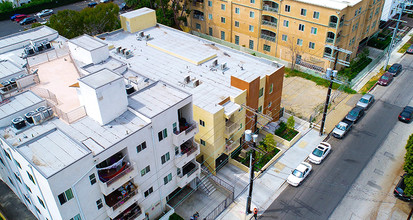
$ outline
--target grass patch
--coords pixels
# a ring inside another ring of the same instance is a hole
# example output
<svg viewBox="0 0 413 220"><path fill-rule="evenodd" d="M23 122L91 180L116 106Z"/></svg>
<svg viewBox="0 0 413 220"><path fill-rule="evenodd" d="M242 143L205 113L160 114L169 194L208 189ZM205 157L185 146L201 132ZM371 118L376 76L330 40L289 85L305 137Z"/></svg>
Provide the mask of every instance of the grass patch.
<svg viewBox="0 0 413 220"><path fill-rule="evenodd" d="M383 68L381 68L379 72L374 76L361 88L360 93L362 94L366 94L375 84L379 79L384 72ZM387 69L391 66L389 64L386 69Z"/></svg>
<svg viewBox="0 0 413 220"><path fill-rule="evenodd" d="M285 68L286 77L300 77L305 79L310 80L314 82L318 85L328 88L330 83L331 82L327 80L322 78L311 75L297 70L293 70L293 71L289 68ZM345 92L349 94L353 94L357 93L356 91L352 90L349 86L345 86L343 90ZM334 83L333 84L333 89L337 90L340 86L340 84Z"/></svg>
<svg viewBox="0 0 413 220"><path fill-rule="evenodd" d="M408 43L406 43L397 51L400 53L405 53L410 46L411 44L407 42Z"/></svg>

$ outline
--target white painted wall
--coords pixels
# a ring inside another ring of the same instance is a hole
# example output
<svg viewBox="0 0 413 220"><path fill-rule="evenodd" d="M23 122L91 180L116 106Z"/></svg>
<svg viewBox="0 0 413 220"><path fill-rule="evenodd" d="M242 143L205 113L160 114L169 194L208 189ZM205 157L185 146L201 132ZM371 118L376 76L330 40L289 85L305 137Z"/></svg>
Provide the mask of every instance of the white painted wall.
<svg viewBox="0 0 413 220"><path fill-rule="evenodd" d="M109 51L108 47L103 47L90 51L80 47L77 45L69 41L68 44L70 51L71 54L73 58L82 62L86 64L90 64L91 63L96 64L101 62L105 60L109 57Z"/></svg>
<svg viewBox="0 0 413 220"><path fill-rule="evenodd" d="M387 21L397 14L397 11L398 1L394 0L385 0L385 5L384 3L382 14L380 20Z"/></svg>

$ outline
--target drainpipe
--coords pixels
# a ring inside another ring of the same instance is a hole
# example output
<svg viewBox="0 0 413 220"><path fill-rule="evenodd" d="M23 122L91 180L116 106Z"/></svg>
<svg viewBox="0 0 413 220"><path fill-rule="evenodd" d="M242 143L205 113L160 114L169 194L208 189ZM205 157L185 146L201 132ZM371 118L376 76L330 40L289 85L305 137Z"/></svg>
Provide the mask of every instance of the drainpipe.
<svg viewBox="0 0 413 220"><path fill-rule="evenodd" d="M278 19L277 24L276 43L275 57L277 57L278 47L279 29L280 23L281 13L281 9L282 1L284 0L280 0L280 4L278 8ZM281 52L280 54L280 60L281 58Z"/></svg>
<svg viewBox="0 0 413 220"><path fill-rule="evenodd" d="M154 137L155 137L154 135L153 126L151 126L152 141L153 149L155 160L155 167L156 173L155 171L157 182L157 184L160 185L159 183L159 173L156 171L158 171L158 167L157 165L159 161L157 158L158 158L158 156L155 149L155 141ZM161 207L165 207L164 206L162 199L162 187L160 186L158 192L159 190L159 194Z"/></svg>
<svg viewBox="0 0 413 220"><path fill-rule="evenodd" d="M34 172L33 168L30 164L28 165L30 168L34 178L37 183L38 188L40 192L43 199L43 201L47 201L44 198L44 196L39 184L39 183ZM50 213L50 210L48 209L47 202L44 202L44 203L46 207L46 209L51 219L53 219Z"/></svg>

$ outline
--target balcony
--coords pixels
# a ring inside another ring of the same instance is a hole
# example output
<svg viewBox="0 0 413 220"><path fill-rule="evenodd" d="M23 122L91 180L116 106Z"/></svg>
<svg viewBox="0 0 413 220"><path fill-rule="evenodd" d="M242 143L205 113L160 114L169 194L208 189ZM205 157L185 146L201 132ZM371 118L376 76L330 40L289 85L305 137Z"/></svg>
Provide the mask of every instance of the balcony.
<svg viewBox="0 0 413 220"><path fill-rule="evenodd" d="M225 152L228 153L232 152L231 151L239 146L239 142L238 141L228 140L227 140L225 148Z"/></svg>
<svg viewBox="0 0 413 220"><path fill-rule="evenodd" d="M335 22L329 22L329 27L334 28L338 27L337 26L337 23Z"/></svg>
<svg viewBox="0 0 413 220"><path fill-rule="evenodd" d="M266 34L261 33L261 38L269 41L275 42L276 41L276 37L275 36L271 36Z"/></svg>
<svg viewBox="0 0 413 220"><path fill-rule="evenodd" d="M179 176L178 174L177 183L178 187L184 188L184 187L198 176L200 175L200 164L194 160L193 160L182 167L182 172Z"/></svg>
<svg viewBox="0 0 413 220"><path fill-rule="evenodd" d="M174 159L175 164L177 167L181 167L186 164L192 160L198 155L200 154L200 149L199 144L191 140L188 140L188 141L181 145L180 148L180 152L179 154L175 156L175 161Z"/></svg>
<svg viewBox="0 0 413 220"><path fill-rule="evenodd" d="M142 199L142 195L139 192L138 188L130 181L128 183L122 186L107 196L104 196L106 205L108 206L107 213L110 218L114 218L119 215L123 212L127 210L132 204L137 202Z"/></svg>
<svg viewBox="0 0 413 220"><path fill-rule="evenodd" d="M262 20L262 24L265 25L270 26L275 28L276 26L277 28L277 23L265 20Z"/></svg>
<svg viewBox="0 0 413 220"><path fill-rule="evenodd" d="M126 164L120 168L117 172L113 170L106 171L109 176L111 176L111 178L106 181L105 182L106 178L102 175L104 171L99 171L99 179L100 179L99 183L101 190L104 195L108 195L109 194L113 191L118 188L125 183L135 177L138 173L137 165L134 163L126 162ZM116 173L112 175L109 174L112 173Z"/></svg>
<svg viewBox="0 0 413 220"><path fill-rule="evenodd" d="M234 123L233 121L229 120L226 123L225 133L226 137L228 137L232 135L235 131L237 131L240 126L238 123Z"/></svg>
<svg viewBox="0 0 413 220"><path fill-rule="evenodd" d="M182 123L182 126L180 122L179 130L175 131L174 130L173 139L173 144L176 146L180 146L188 140L192 138L197 132L198 134L199 129L197 125L193 120L191 123Z"/></svg>
<svg viewBox="0 0 413 220"><path fill-rule="evenodd" d="M278 13L278 8L270 7L272 6L264 4L263 7L263 9L264 11L268 11Z"/></svg>
<svg viewBox="0 0 413 220"><path fill-rule="evenodd" d="M137 203L133 203L131 206L114 218L111 220L127 220L144 219L145 217L145 216L141 209Z"/></svg>
<svg viewBox="0 0 413 220"><path fill-rule="evenodd" d="M326 38L326 43L333 43L334 42L334 38Z"/></svg>
<svg viewBox="0 0 413 220"><path fill-rule="evenodd" d="M204 15L196 14L195 15L194 13L193 18L196 19L203 21L204 19Z"/></svg>

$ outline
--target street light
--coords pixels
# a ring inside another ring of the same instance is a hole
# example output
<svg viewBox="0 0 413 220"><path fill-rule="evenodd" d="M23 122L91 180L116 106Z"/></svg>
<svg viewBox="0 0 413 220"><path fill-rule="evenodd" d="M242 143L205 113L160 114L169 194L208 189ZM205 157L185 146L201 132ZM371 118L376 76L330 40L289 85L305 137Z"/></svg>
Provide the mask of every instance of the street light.
<svg viewBox="0 0 413 220"><path fill-rule="evenodd" d="M324 108L323 116L320 129L320 136L323 135L324 131L324 127L327 114L328 107L330 99L333 82L334 78L338 77L337 76L338 71L336 70L332 70L331 68L327 68L326 73L326 78L330 80L330 83L328 89L326 100Z"/></svg>

